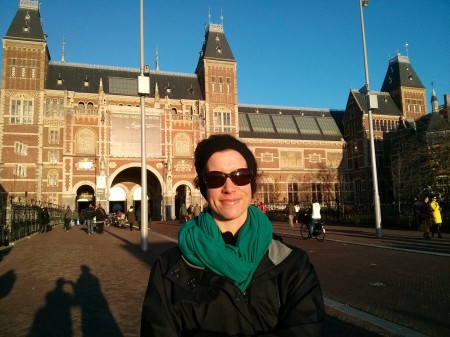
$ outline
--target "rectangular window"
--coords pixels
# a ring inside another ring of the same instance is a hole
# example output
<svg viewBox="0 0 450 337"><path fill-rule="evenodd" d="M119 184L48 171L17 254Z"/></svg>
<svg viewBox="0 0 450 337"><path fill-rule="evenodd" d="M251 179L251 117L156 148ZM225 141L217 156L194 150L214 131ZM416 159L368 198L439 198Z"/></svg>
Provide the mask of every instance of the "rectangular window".
<svg viewBox="0 0 450 337"><path fill-rule="evenodd" d="M58 151L52 150L53 151L49 151L49 160L50 164L54 165L58 163Z"/></svg>
<svg viewBox="0 0 450 337"><path fill-rule="evenodd" d="M49 144L59 144L59 130L50 130L49 137Z"/></svg>
<svg viewBox="0 0 450 337"><path fill-rule="evenodd" d="M231 113L229 112L214 112L214 132L219 132L230 133L231 131Z"/></svg>
<svg viewBox="0 0 450 337"><path fill-rule="evenodd" d="M22 165L15 165L14 170L14 175L20 177L26 177L26 167Z"/></svg>
<svg viewBox="0 0 450 337"><path fill-rule="evenodd" d="M299 184L296 182L288 182L288 201L294 203L294 204L298 204L299 200L298 195L299 197Z"/></svg>
<svg viewBox="0 0 450 337"><path fill-rule="evenodd" d="M222 95L223 91L223 78L221 77L219 77L219 91Z"/></svg>
<svg viewBox="0 0 450 337"><path fill-rule="evenodd" d="M50 186L57 186L58 178L58 173L53 171L48 174L48 180L47 185Z"/></svg>
<svg viewBox="0 0 450 337"><path fill-rule="evenodd" d="M211 78L211 89L212 93L215 93L215 78L213 75Z"/></svg>
<svg viewBox="0 0 450 337"><path fill-rule="evenodd" d="M27 154L27 145L19 142L15 142L15 153L22 156L26 156Z"/></svg>
<svg viewBox="0 0 450 337"><path fill-rule="evenodd" d="M275 191L273 183L261 183L260 186L260 195L261 195L263 200L262 200L265 204L269 204L275 201L274 198Z"/></svg>
<svg viewBox="0 0 450 337"><path fill-rule="evenodd" d="M311 188L312 186L312 199L315 200L320 203L323 201L322 186L322 184L320 183L312 183Z"/></svg>
<svg viewBox="0 0 450 337"><path fill-rule="evenodd" d="M227 94L230 94L231 88L231 79L227 77L226 82L226 88Z"/></svg>
<svg viewBox="0 0 450 337"><path fill-rule="evenodd" d="M10 123L13 124L32 124L33 120L33 100L19 99L11 99L11 105L10 112L11 110Z"/></svg>

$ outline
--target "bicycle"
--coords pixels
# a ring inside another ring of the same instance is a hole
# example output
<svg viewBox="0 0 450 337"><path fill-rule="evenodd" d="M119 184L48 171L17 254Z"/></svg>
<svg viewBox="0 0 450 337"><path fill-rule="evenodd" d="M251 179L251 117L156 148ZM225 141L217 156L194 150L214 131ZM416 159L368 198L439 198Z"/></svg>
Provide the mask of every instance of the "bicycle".
<svg viewBox="0 0 450 337"><path fill-rule="evenodd" d="M324 241L325 237L325 232L326 232L322 222L318 222L314 225L314 229L312 234L310 236L309 228L307 224L303 223L301 224L300 229L300 233L303 239L306 240L311 237L315 237L317 241L321 242Z"/></svg>

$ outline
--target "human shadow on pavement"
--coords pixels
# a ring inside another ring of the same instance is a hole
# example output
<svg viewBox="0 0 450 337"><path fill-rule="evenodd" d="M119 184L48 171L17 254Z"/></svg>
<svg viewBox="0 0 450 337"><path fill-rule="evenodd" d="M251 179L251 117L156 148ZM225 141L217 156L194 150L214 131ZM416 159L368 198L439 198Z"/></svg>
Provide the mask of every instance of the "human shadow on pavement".
<svg viewBox="0 0 450 337"><path fill-rule="evenodd" d="M96 276L92 274L89 267L85 265L81 265L81 273L78 279L74 285L74 304L79 306L81 310L82 337L100 337L104 336L113 337L122 337L124 336L120 329L111 312L107 301L102 292L99 280Z"/></svg>
<svg viewBox="0 0 450 337"><path fill-rule="evenodd" d="M36 313L31 329L27 337L44 337L62 336L69 337L73 336L71 316L71 307L73 303L73 296L64 290L64 285L71 282L66 280L63 278L57 278L55 289L48 293L47 292L45 305Z"/></svg>
<svg viewBox="0 0 450 337"><path fill-rule="evenodd" d="M0 276L0 299L6 297L11 291L16 281L17 276L14 270L10 270L1 275ZM1 250L0 251L0 261L2 261L4 257L5 256L9 254L11 250L10 246L9 248Z"/></svg>

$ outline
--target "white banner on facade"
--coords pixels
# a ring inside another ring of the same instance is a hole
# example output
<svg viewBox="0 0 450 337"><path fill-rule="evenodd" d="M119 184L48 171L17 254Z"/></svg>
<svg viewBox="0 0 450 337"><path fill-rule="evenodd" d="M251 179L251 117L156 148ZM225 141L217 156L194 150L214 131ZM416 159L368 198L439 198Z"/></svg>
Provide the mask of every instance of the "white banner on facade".
<svg viewBox="0 0 450 337"><path fill-rule="evenodd" d="M111 131L110 152L112 157L141 157L141 116L138 114L122 113L111 114ZM157 157L161 156L161 133L161 124L159 115L146 115L146 149L147 157Z"/></svg>

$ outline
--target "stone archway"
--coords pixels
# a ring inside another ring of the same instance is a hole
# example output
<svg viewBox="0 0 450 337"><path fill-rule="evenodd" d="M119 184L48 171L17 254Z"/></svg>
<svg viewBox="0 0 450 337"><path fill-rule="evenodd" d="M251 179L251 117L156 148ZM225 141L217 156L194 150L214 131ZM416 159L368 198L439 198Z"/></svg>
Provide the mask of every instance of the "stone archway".
<svg viewBox="0 0 450 337"><path fill-rule="evenodd" d="M141 167L135 166L125 168L115 175L111 184L111 189L118 185L123 186L126 193L126 202L127 208L132 205L139 206L141 201L142 200L134 200L133 194L136 189L141 187ZM161 219L162 186L156 175L147 169L147 192L149 211L152 219L157 220Z"/></svg>
<svg viewBox="0 0 450 337"><path fill-rule="evenodd" d="M93 204L95 206L96 203L95 194L94 188L88 185L81 185L77 190L75 204L75 208L80 212L89 206L89 204Z"/></svg>

